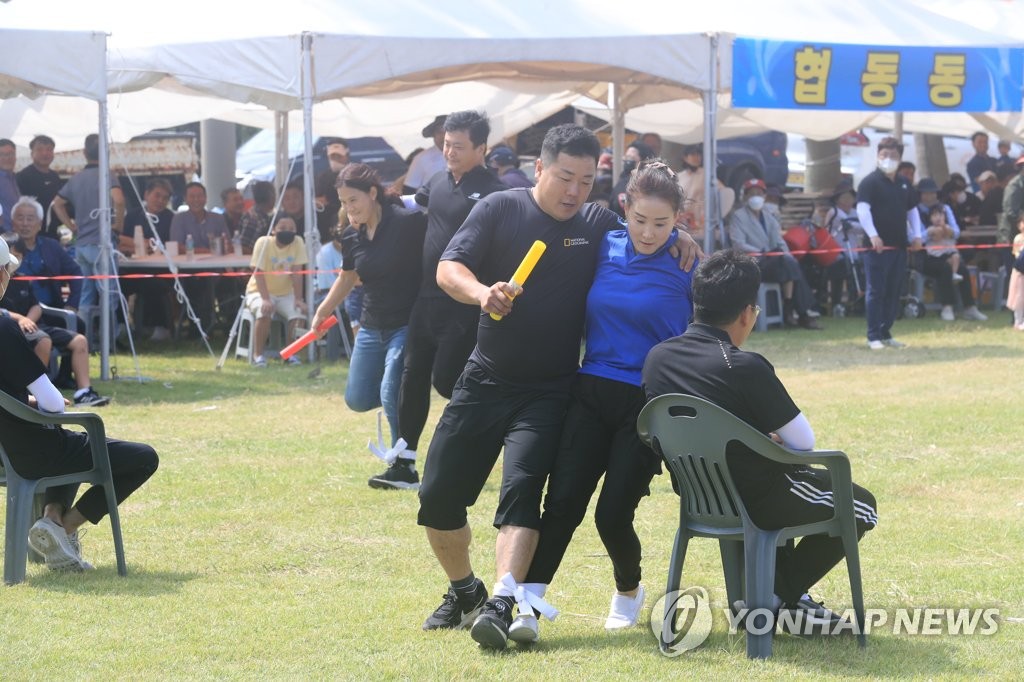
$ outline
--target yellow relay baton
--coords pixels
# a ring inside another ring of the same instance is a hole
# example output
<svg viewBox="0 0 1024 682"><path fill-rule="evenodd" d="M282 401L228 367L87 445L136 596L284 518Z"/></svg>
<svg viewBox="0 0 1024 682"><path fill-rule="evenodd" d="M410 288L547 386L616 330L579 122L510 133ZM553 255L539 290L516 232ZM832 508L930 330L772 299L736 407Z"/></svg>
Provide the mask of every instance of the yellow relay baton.
<svg viewBox="0 0 1024 682"><path fill-rule="evenodd" d="M538 261L547 248L544 242L537 240L532 245L513 275L509 283L517 291L516 296L532 272ZM503 316L490 312L490 316L493 320L500 321Z"/></svg>

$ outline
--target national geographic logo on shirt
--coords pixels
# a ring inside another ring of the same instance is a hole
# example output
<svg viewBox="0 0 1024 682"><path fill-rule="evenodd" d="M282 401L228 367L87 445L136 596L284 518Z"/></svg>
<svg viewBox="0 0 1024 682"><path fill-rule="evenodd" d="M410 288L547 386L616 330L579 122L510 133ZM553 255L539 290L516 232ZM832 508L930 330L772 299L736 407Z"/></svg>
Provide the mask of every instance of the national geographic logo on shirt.
<svg viewBox="0 0 1024 682"><path fill-rule="evenodd" d="M571 247L589 245L590 241L585 238L581 237L579 238L567 238L563 240L563 246L567 248Z"/></svg>

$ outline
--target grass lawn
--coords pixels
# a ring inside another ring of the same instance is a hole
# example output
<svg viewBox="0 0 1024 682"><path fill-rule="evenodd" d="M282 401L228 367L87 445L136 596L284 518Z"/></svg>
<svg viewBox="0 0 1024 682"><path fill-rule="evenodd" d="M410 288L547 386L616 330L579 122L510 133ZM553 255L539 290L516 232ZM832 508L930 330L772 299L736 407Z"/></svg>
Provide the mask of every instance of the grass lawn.
<svg viewBox="0 0 1024 682"><path fill-rule="evenodd" d="M220 373L198 344L166 349L142 344L140 363L148 382L97 382L96 389L115 398L102 412L110 435L152 443L162 458L159 472L122 507L129 577L117 577L108 523L92 529L82 544L97 571L80 575L53 574L31 563L25 584L4 588L0 622L0 676L4 679L510 679L797 678L1019 678L1024 662L1024 486L1020 379L1024 374L1024 334L1011 330L1002 311L987 323L942 323L936 318L898 322L896 330L909 349L872 352L865 347L862 319L825 320L826 332L778 331L753 336L748 347L767 355L816 430L819 446L845 450L853 460L854 478L878 497L881 523L860 545L867 608L932 607L995 607L1002 613L998 632L990 636L910 636L877 629L862 652L851 638L825 642L777 635L773 660L753 663L745 658L744 637L727 633L724 588L716 542L692 542L683 583L707 587L715 604L715 628L704 646L675 658L663 657L647 627L609 637L602 626L613 584L610 564L589 518L581 527L547 596L563 612L555 623L542 623L542 642L531 649L482 653L465 632L423 633L419 625L439 602L447 585L415 520L415 494L370 490L365 481L381 468L365 447L376 425L372 414L353 414L342 402L346 363L324 365L320 377L309 379L310 366L254 369L231 359ZM638 511L649 607L662 594L679 500L663 475ZM500 479L494 474L471 513L474 567L489 585L493 580L493 515ZM850 605L844 566L811 591L835 609ZM130 356L115 357L120 376L134 374ZM443 406L436 396L428 433Z"/></svg>

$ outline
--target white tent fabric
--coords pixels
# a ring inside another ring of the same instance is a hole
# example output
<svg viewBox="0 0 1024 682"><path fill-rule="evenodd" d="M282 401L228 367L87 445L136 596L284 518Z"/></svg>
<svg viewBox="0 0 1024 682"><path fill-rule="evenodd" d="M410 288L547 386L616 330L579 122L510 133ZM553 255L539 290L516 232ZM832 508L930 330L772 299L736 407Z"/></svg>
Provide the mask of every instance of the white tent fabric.
<svg viewBox="0 0 1024 682"><path fill-rule="evenodd" d="M350 97L322 102L313 106L313 127L315 135L349 137L372 136L382 137L403 156L415 149L433 143L421 137L421 129L439 114L469 109L487 112L490 118L491 134L489 141L492 145L517 133L569 105L578 95L570 89L572 84L550 83L522 84L496 81L483 83L455 83L394 94L363 97ZM273 113L261 108L239 108L217 115L219 119L265 128L273 127ZM302 127L301 112L290 112L289 129L298 131Z"/></svg>
<svg viewBox="0 0 1024 682"><path fill-rule="evenodd" d="M0 99L21 95L33 97L48 92L85 97L95 102L107 94L103 71L106 63L105 36L101 33L21 29L0 20L0 44L3 56L0 60ZM7 19L1 10L0 18Z"/></svg>

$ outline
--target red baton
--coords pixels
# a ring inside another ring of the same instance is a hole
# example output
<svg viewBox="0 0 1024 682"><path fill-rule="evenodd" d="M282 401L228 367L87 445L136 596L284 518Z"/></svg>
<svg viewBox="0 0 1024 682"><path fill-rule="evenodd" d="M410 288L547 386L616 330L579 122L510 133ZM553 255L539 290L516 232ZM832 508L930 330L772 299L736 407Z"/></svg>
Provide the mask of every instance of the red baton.
<svg viewBox="0 0 1024 682"><path fill-rule="evenodd" d="M306 333L280 351L280 357L284 360L286 360L301 350L310 343L316 339L319 333L325 332L338 323L336 315L332 315L324 320L317 328Z"/></svg>

